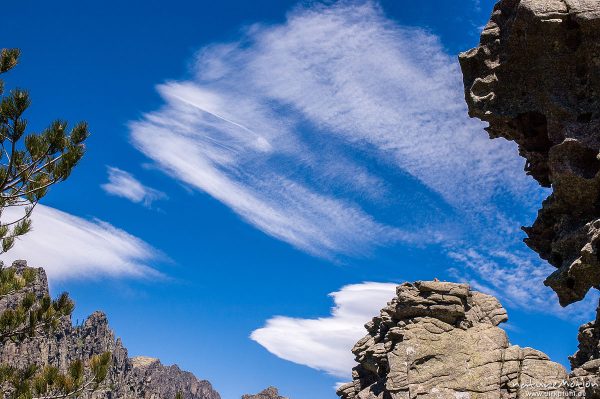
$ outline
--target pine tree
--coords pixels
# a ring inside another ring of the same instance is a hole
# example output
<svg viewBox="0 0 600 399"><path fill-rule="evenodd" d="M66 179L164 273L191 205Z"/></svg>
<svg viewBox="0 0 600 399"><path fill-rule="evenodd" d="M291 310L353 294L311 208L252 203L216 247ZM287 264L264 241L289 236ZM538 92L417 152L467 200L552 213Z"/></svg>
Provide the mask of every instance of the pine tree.
<svg viewBox="0 0 600 399"><path fill-rule="evenodd" d="M87 125L83 122L76 125L69 131L66 122L57 120L40 133L27 133L27 122L22 116L31 103L26 90L15 89L4 95L4 81L0 78L0 254L12 248L16 239L32 229L31 215L39 200L45 196L50 186L66 179L84 154L84 142L89 135ZM19 368L6 364L0 364L0 394L1 398L28 399L54 399L80 396L85 393L98 389L106 377L111 361L111 354L107 352L85 360L75 360L64 371L53 366L34 364ZM19 343L42 334L50 334L63 318L71 315L74 305L66 293L53 300L47 296L39 298L29 289L36 280L38 272L34 269L25 269L20 273L13 267L0 267L0 301L10 296L18 299L17 303L0 311L0 348L10 342ZM0 54L0 74L6 73L17 65L20 53L18 49L1 49ZM10 208L19 211L16 216L7 221L5 215L12 216L16 212L5 212Z"/></svg>
<svg viewBox="0 0 600 399"><path fill-rule="evenodd" d="M8 95L4 95L4 82L0 80L0 213L10 207L24 211L12 220L1 220L0 225L0 254L8 251L14 244L16 238L28 232L31 228L31 214L39 200L45 196L50 186L66 179L84 154L84 142L89 134L86 122L78 123L67 133L67 122L59 120L53 122L40 133L26 133L27 120L22 117L30 104L30 99L27 91L20 89L12 89ZM0 53L0 74L6 73L17 65L20 53L18 49L3 49Z"/></svg>

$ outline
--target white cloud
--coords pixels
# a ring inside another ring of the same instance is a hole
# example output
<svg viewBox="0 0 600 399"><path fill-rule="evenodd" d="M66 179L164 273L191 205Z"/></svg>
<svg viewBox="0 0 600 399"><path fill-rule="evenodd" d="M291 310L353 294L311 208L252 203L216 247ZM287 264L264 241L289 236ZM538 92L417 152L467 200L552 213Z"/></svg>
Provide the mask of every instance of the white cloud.
<svg viewBox="0 0 600 399"><path fill-rule="evenodd" d="M252 332L251 338L279 358L326 372L333 376L347 380L351 379L351 370L356 364L354 357L350 350L358 340L367 334L363 325L379 314L380 310L396 295L397 284L387 283L366 282L342 287L339 291L330 294L334 301L331 316L315 319L308 319L279 316L268 319L265 326ZM529 264L530 260L522 260L517 256L505 253L495 253L496 258L485 257L473 251L464 254L452 253L456 261L464 263L466 272L455 270L451 271L458 281L466 281L476 290L494 295L506 305L515 305L525 310L545 312L580 324L592 319L599 295L595 294L589 295L585 300L566 309L559 306L550 289L542 285L542 276L545 271L541 265ZM500 259L509 256L513 269L508 269L499 263ZM500 327L510 331L518 331L520 328L509 323ZM474 272L479 279L470 278Z"/></svg>
<svg viewBox="0 0 600 399"><path fill-rule="evenodd" d="M395 295L396 284L367 282L360 284L348 285L331 294L335 305L332 309L330 317L315 319L303 319L278 316L267 321L265 327L255 330L251 335L252 339L280 358L321 370L340 378L350 378L351 369L355 364L354 357L350 350L356 342L366 334L364 324L372 319Z"/></svg>
<svg viewBox="0 0 600 399"><path fill-rule="evenodd" d="M170 82L157 87L166 105L130 125L133 144L173 177L210 194L262 231L306 251L323 256L339 254L365 254L373 247L399 242L437 242L448 234L436 217L409 222L411 212L399 213L398 220L378 220L375 209L401 209L421 201L412 194L415 183L406 187L395 185L361 158L376 158L396 174L408 174L461 212L466 212L476 221L483 216L498 225L511 226L491 203L494 196L504 196L530 202L535 199L533 184L521 173L522 163L509 143L489 140L482 131L482 124L468 118L464 103L460 74L456 60L445 53L437 38L421 30L396 26L371 2L360 4L342 2L330 7L301 8L291 13L284 25L250 27L240 42L208 46L197 53L194 77L188 81Z"/></svg>
<svg viewBox="0 0 600 399"><path fill-rule="evenodd" d="M519 226L530 218L546 193L522 172L523 162L511 142L489 139L480 122L468 118L457 57L448 55L437 37L421 29L402 27L386 17L374 2L341 1L329 6L317 5L292 11L282 25L252 25L238 42L210 45L198 52L192 77L186 81L168 82L157 87L165 105L130 124L132 143L169 175L215 197L261 231L306 251L322 256L363 255L379 245L441 243L454 260L461 262L464 275L473 285L502 293L515 304L531 303L530 310L549 298L538 279L547 271L533 263L517 263L503 255L521 239ZM380 305L357 317L339 317L341 306L331 318L310 320L276 317L252 336L277 356L339 375L351 370L351 356L346 351L362 333L362 324L376 313ZM488 261L467 255L471 247ZM494 248L496 253L488 254L486 248Z"/></svg>
<svg viewBox="0 0 600 399"><path fill-rule="evenodd" d="M145 206L150 206L153 201L166 198L166 195L162 192L144 185L139 181L130 173L115 167L108 167L108 183L102 184L101 186L106 193L125 198L136 203L141 203Z"/></svg>
<svg viewBox="0 0 600 399"><path fill-rule="evenodd" d="M83 219L47 206L37 205L32 215L33 227L32 231L16 241L14 248L0 257L7 265L18 259L26 259L30 266L43 267L52 280L61 280L71 278L86 278L102 276L119 276L146 277L159 276L158 272L151 268L148 264L160 257L159 253L148 244L136 237L103 221ZM3 213L12 212L14 208L6 208Z"/></svg>

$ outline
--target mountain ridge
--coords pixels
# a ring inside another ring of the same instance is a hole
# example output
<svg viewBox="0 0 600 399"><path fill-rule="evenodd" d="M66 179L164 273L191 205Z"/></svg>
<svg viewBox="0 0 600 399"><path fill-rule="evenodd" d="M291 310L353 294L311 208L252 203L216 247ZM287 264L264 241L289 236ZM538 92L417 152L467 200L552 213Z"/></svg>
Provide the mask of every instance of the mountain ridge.
<svg viewBox="0 0 600 399"><path fill-rule="evenodd" d="M174 399L179 392L186 399L221 399L220 395L207 380L200 380L191 373L180 369L177 365L164 366L158 359L143 357L130 357L120 338L116 338L115 334L109 325L107 316L102 311L95 311L79 326L74 326L70 317L64 317L59 321L59 325L48 334L40 334L20 342L8 342L0 347L0 363L18 367L23 367L30 364L55 366L64 371L72 361L78 359L87 360L93 356L106 352L111 352L112 360L111 366L105 381L100 389L92 393L84 393L82 397L86 399L127 399L131 398L158 399ZM32 284L26 286L21 290L0 300L0 312L15 306L28 292L33 292L38 299L49 294L48 283L44 269L37 268L36 277ZM23 273L28 267L26 261L17 260L10 267L15 268L18 275Z"/></svg>

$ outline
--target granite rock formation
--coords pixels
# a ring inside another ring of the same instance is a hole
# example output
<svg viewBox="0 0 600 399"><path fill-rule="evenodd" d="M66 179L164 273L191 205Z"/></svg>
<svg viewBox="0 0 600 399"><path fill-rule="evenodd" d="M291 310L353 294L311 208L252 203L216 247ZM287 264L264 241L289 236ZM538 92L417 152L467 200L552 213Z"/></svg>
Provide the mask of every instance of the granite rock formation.
<svg viewBox="0 0 600 399"><path fill-rule="evenodd" d="M279 395L278 389L274 387L270 387L257 394L253 395L244 395L243 394L242 399L289 399L287 398Z"/></svg>
<svg viewBox="0 0 600 399"><path fill-rule="evenodd" d="M501 0L496 5L490 20L482 32L479 46L460 55L469 114L489 123L488 132L491 138L503 137L518 144L520 154L526 159L525 171L545 187L553 187L553 192L544 202L533 225L524 229L528 236L525 243L557 269L544 282L557 293L562 306L582 299L590 288L600 286L600 174L600 3L596 0Z"/></svg>
<svg viewBox="0 0 600 399"><path fill-rule="evenodd" d="M120 339L116 339L108 324L106 316L100 312L95 312L80 326L73 326L71 318L63 318L60 324L51 335L40 335L20 343L9 343L0 346L0 362L16 366L23 366L33 363L42 365L49 364L64 370L70 362L76 359L88 359L92 356L108 351L112 352L112 366L102 389L90 395L86 394L85 399L174 399L179 391L185 399L221 399L208 381L197 379L193 374L181 370L176 366L164 366L156 359L144 357L129 358L127 352ZM38 269L39 273L35 282L21 291L0 300L0 312L14 305L27 292L34 292L39 299L48 293L48 286L44 269ZM17 261L13 265L20 274L27 267L25 261Z"/></svg>
<svg viewBox="0 0 600 399"><path fill-rule="evenodd" d="M567 388L562 383L568 380L564 367L549 360L547 356L537 350L510 345L506 333L498 325L507 320L506 311L494 297L471 290L467 284L422 281L413 283L404 283L397 288L397 295L366 327L368 334L352 348L358 364L353 370L353 382L341 386L336 393L343 399L411 399L415 398L488 399L524 398L529 393L536 395L547 393L555 395L568 394Z"/></svg>
<svg viewBox="0 0 600 399"><path fill-rule="evenodd" d="M579 397L584 397L588 399L595 399L600 398L600 305L597 310L596 320L583 325L579 328L578 339L579 343L577 352L569 358L572 370L570 377Z"/></svg>

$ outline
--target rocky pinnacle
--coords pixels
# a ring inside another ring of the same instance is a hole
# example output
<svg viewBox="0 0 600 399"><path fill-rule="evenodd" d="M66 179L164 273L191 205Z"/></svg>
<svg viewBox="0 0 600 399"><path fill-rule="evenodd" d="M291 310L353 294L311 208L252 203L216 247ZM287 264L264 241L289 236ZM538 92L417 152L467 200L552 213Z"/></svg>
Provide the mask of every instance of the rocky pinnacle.
<svg viewBox="0 0 600 399"><path fill-rule="evenodd" d="M569 393L566 387L560 386L569 380L564 367L549 360L545 354L537 350L511 345L504 330L497 326L507 320L506 311L494 297L474 291L466 284L426 281L405 283L397 287L397 296L382 309L379 315L365 326L368 334L352 348L358 364L352 371L353 381L340 387L336 393L343 399L410 399L414 398L467 399L516 399L534 395L558 397Z"/></svg>

